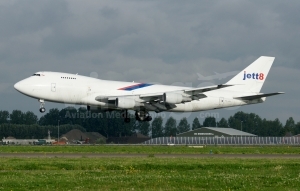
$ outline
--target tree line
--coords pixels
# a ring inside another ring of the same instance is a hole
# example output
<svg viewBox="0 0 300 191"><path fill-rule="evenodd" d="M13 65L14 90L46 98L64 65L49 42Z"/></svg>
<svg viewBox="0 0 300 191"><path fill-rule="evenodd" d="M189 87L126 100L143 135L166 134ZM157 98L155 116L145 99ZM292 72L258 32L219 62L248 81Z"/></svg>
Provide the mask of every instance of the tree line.
<svg viewBox="0 0 300 191"><path fill-rule="evenodd" d="M98 132L107 137L113 137L130 136L134 133L138 132L144 135L153 137L170 136L175 136L181 133L203 127L217 127L232 128L240 130L260 136L283 136L287 134L292 135L300 134L300 122L296 123L291 116L286 122L284 126L278 119L272 120L263 119L259 116L253 113L238 112L231 116L227 119L223 118L219 120L213 117L208 117L204 119L203 124L201 124L198 118L195 117L191 125L185 117L178 121L171 117L168 118L165 122L161 116L155 117L152 122L140 122L136 121L134 115L130 114L131 119L130 123L124 123L121 111L93 113L88 111L84 108L77 109L72 107L68 107L61 110L57 109L50 109L48 113L43 116L39 119L32 111L23 112L18 110L15 110L10 113L7 111L0 111L0 136L4 137L11 136L18 138L46 138L48 130L55 132L58 130L58 123L60 126L60 134L63 134L74 128L89 132Z"/></svg>

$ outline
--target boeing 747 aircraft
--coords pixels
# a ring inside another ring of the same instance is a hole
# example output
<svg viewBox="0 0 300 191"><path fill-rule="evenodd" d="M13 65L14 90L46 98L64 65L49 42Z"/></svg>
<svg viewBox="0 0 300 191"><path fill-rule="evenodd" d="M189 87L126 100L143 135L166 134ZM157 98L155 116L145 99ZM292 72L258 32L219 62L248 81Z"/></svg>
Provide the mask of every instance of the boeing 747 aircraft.
<svg viewBox="0 0 300 191"><path fill-rule="evenodd" d="M124 121L129 123L128 110L134 110L136 119L140 121L152 121L149 111L162 112L191 112L246 105L261 103L265 101L266 97L284 93L283 92L269 93L259 93L262 87L275 58L271 57L262 56L255 61L225 84L206 87L195 88L174 86L160 85L149 83L140 83L102 80L74 74L55 72L38 72L14 85L16 90L28 96L39 100L40 104L40 112L45 113L45 101L73 104L86 105L89 111L103 111L120 110L124 111Z"/></svg>

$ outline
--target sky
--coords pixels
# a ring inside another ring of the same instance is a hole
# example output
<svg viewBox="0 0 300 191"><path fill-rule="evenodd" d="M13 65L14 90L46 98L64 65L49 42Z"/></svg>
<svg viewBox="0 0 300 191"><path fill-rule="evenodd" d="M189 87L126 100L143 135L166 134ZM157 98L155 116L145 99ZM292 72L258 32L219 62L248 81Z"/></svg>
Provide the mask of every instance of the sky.
<svg viewBox="0 0 300 191"><path fill-rule="evenodd" d="M267 98L266 102L262 104L203 112L180 114L170 114L179 119L183 116L204 118L209 115L216 116L217 120L223 117L227 118L239 111L256 113L262 117L271 120L279 118L283 124L289 117L293 117L296 121L300 121L299 97L300 93L299 85L300 79L300 35L300 1L292 0L287 3L283 1L229 0L202 1L160 0L111 0L107 1L89 0L85 1L75 0L26 0L12 0L8 1L0 1L0 110L11 110L33 111L40 117L38 101L20 94L13 88L14 84L38 71L55 71L73 73L109 80L148 82L170 85L174 85L199 87L208 85L225 83L231 78L234 71L241 71L260 56L273 56L277 58L261 91L265 93L282 91L287 94ZM199 74L207 77L216 73L228 73L232 75L222 79L217 78L208 81L199 79ZM67 107L67 104L46 103L46 109Z"/></svg>

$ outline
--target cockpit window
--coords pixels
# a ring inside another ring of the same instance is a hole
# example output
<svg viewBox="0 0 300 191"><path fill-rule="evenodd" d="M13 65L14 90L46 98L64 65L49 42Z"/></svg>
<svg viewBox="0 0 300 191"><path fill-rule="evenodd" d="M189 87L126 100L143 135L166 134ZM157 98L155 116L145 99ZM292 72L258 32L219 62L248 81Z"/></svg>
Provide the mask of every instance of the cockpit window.
<svg viewBox="0 0 300 191"><path fill-rule="evenodd" d="M33 74L33 76L40 76L40 74Z"/></svg>

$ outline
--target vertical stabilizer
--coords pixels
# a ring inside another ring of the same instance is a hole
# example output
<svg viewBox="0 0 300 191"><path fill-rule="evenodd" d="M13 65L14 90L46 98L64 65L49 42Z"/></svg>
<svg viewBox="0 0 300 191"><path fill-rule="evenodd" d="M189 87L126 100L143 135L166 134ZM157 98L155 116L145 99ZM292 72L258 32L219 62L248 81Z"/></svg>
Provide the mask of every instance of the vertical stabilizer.
<svg viewBox="0 0 300 191"><path fill-rule="evenodd" d="M266 79L270 69L274 61L275 57L260 56L256 61L255 61L225 84L232 85L236 85L228 88L229 90L238 91L248 92L259 93Z"/></svg>

